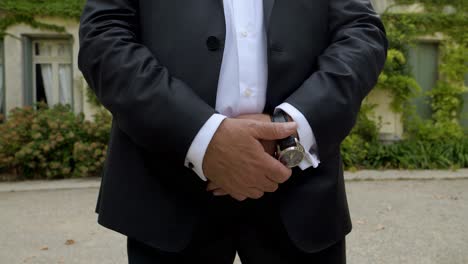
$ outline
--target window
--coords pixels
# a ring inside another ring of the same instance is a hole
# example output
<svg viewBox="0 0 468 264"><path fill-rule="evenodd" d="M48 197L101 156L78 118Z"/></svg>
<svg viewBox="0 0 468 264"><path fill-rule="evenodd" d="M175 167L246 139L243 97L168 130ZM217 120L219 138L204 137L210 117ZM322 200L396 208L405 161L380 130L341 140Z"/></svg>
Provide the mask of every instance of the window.
<svg viewBox="0 0 468 264"><path fill-rule="evenodd" d="M4 66L3 45L3 41L4 40L0 39L0 114L6 113L5 112L5 94L4 75Z"/></svg>
<svg viewBox="0 0 468 264"><path fill-rule="evenodd" d="M460 121L461 125L465 128L465 131L468 135L468 92L465 92L463 96L463 109L461 113ZM465 86L467 86L468 88L468 74L466 75L465 76Z"/></svg>
<svg viewBox="0 0 468 264"><path fill-rule="evenodd" d="M426 42L422 42L410 48L409 55L409 64L411 68L412 74L422 89L422 94L413 100L413 104L415 104L417 113L423 118L428 119L432 117L432 112L427 92L434 88L438 79L438 70L439 48L437 43Z"/></svg>
<svg viewBox="0 0 468 264"><path fill-rule="evenodd" d="M66 104L73 105L72 60L71 42L67 40L33 40L29 46L32 50L31 58L32 68L32 78L31 82L32 86L32 91L30 101L33 103L42 101L47 103L50 106L57 104Z"/></svg>

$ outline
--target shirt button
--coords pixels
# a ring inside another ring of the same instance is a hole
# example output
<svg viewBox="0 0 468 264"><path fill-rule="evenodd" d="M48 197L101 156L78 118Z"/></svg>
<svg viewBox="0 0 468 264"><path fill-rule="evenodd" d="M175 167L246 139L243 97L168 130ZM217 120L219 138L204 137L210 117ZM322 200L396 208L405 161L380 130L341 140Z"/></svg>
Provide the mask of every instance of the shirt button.
<svg viewBox="0 0 468 264"><path fill-rule="evenodd" d="M241 31L241 36L245 38L246 37L248 36L248 32L247 31L243 31L242 33Z"/></svg>
<svg viewBox="0 0 468 264"><path fill-rule="evenodd" d="M244 91L243 95L246 97L251 97L252 95L252 90L250 88L246 88Z"/></svg>

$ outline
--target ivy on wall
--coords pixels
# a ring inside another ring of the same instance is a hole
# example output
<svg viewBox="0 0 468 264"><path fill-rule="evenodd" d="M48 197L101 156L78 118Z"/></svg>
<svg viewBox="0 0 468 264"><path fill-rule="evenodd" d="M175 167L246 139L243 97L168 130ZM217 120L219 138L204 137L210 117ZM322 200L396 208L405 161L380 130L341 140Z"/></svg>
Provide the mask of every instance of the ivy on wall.
<svg viewBox="0 0 468 264"><path fill-rule="evenodd" d="M28 16L52 16L72 18L79 19L82 9L85 3L85 0L2 0L0 3L0 9L4 10L8 12Z"/></svg>
<svg viewBox="0 0 468 264"><path fill-rule="evenodd" d="M346 138L342 145L342 156L346 169L373 168L406 168L413 169L456 168L468 166L468 139L460 124L460 115L463 105L463 94L468 91L463 82L468 71L468 4L467 0L395 0L395 6L401 5L419 3L424 5L424 13L393 13L390 6L381 16L386 28L390 46L387 61L376 88L390 91L393 96L392 110L402 114L405 130L404 137L402 141L391 144L384 144L368 134L378 133L378 129L368 123L379 123L371 120L372 113L366 105L361 109L357 123L350 136ZM410 73L410 68L407 61L409 48L417 44L420 38L436 35L441 36L439 43L440 56L439 61L439 79L436 85L427 93L432 111L432 117L428 120L422 119L416 112L415 105L411 104L411 99L421 95L421 89Z"/></svg>
<svg viewBox="0 0 468 264"><path fill-rule="evenodd" d="M38 16L52 16L76 19L78 22L85 0L37 0L33 1L29 0L0 0L0 15L3 13L3 17L0 16L0 38L4 35L7 28L15 24L24 23L29 25L34 28L38 28L60 32L66 30L61 26L39 22L34 18Z"/></svg>
<svg viewBox="0 0 468 264"><path fill-rule="evenodd" d="M457 11L461 13L465 12L465 14L468 10L468 7L466 1L467 0L417 0L419 1L411 0L397 0L396 3L400 5L406 5L413 4L417 2L423 4L426 10L431 13L436 13L448 6L450 6L454 7Z"/></svg>
<svg viewBox="0 0 468 264"><path fill-rule="evenodd" d="M65 31L64 27L58 26L56 25L39 22L32 17L30 16L20 15L14 14L16 15L7 15L2 19L0 19L0 39L6 34L5 32L7 28L13 25L22 23L27 24L34 28L38 28L59 32L63 32Z"/></svg>
<svg viewBox="0 0 468 264"><path fill-rule="evenodd" d="M463 130L459 123L460 114L463 106L463 95L467 90L464 84L464 78L468 71L468 16L468 2L461 0L420 0L419 3L424 5L425 13L394 13L387 11L381 17L386 26L391 49L389 50L387 63L377 86L391 91L394 96L392 107L393 111L402 113L406 131L406 137L410 138L434 140L449 136L459 138L464 136ZM418 42L418 38L425 36L432 36L438 33L443 34L439 44L441 52L439 71L440 78L436 85L428 94L433 114L431 120L422 120L416 113L414 107L410 105L410 99L421 94L421 90L411 75L407 64L408 48ZM396 5L411 4L417 2L413 0L397 0Z"/></svg>

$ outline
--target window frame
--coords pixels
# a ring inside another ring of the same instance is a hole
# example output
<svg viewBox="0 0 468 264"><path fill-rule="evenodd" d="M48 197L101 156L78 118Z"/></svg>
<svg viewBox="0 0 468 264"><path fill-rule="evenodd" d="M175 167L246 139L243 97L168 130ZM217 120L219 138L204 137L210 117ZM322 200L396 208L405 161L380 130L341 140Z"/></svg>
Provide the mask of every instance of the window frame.
<svg viewBox="0 0 468 264"><path fill-rule="evenodd" d="M0 73L1 74L3 75L2 82L0 85L0 87L2 90L3 96L0 109L0 114L5 115L6 115L7 110L6 109L6 82L5 77L6 77L5 73L6 73L5 59L5 55L4 48L5 50L4 39L2 38L0 38L0 64L2 64L3 65L2 70Z"/></svg>
<svg viewBox="0 0 468 264"><path fill-rule="evenodd" d="M74 64L73 55L73 39L71 35L41 35L37 36L23 35L23 50L24 84L23 96L24 98L24 105L36 107L37 104L36 99L37 88L36 90L36 74L35 66L38 64L52 64L54 69L62 64L67 64L71 65L71 100L70 105L72 110L74 110L74 105L75 97L73 77L74 71L73 62ZM34 44L41 41L58 42L65 42L70 45L70 59L43 60L39 57L35 57L34 52ZM57 75L56 77L54 73L54 82L56 82Z"/></svg>
<svg viewBox="0 0 468 264"><path fill-rule="evenodd" d="M464 130L465 134L467 134L468 136L468 92L464 92L466 93L462 94L463 106L461 110L460 117L460 124ZM465 74L464 83L467 88L468 86L468 73Z"/></svg>
<svg viewBox="0 0 468 264"><path fill-rule="evenodd" d="M424 119L431 118L433 113L429 103L426 101L430 98L424 93L433 89L437 83L437 81L441 79L440 69L441 61L441 39L435 38L418 38L413 45L407 47L408 49L408 64L410 74L412 78L414 78L421 87L422 91L421 90L422 94L412 99L410 103L416 107L416 112ZM436 74L433 86L427 89L421 85L418 81L414 71L415 71L412 64L412 60L415 58L412 58L413 52L421 45L430 45L436 47L436 52L435 63Z"/></svg>

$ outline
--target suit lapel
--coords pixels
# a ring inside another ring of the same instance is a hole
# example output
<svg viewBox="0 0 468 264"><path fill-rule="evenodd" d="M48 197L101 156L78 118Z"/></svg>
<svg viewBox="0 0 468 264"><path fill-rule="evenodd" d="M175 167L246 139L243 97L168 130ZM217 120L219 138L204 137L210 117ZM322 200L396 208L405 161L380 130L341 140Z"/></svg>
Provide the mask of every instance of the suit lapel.
<svg viewBox="0 0 468 264"><path fill-rule="evenodd" d="M268 33L268 30L270 25L270 21L271 15L275 1L276 0L263 0L264 19L265 26Z"/></svg>
<svg viewBox="0 0 468 264"><path fill-rule="evenodd" d="M263 0L264 21L267 37L267 43L270 43L269 42L270 34L271 14L275 3L275 0ZM271 94L271 92L269 88L270 87L269 83L271 79L270 75L268 75L267 88L266 103L263 112L266 113L270 113L272 112L272 108L270 100ZM268 59L268 72L270 72L271 63L270 58L270 46L271 45L267 44L268 51L267 53Z"/></svg>

